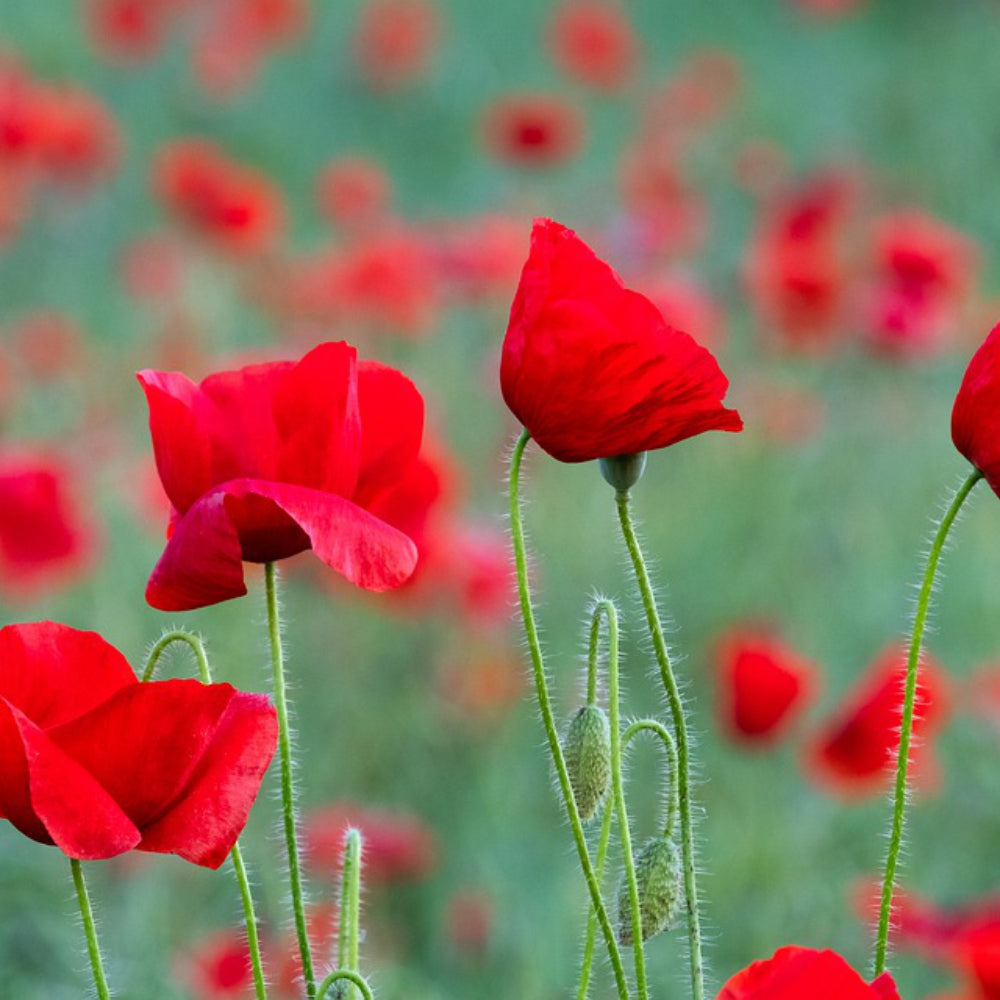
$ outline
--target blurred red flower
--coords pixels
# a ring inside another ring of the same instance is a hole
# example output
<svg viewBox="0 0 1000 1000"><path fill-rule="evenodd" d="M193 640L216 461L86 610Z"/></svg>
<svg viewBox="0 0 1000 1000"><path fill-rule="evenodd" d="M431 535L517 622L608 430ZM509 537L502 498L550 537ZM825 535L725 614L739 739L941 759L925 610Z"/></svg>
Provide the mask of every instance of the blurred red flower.
<svg viewBox="0 0 1000 1000"><path fill-rule="evenodd" d="M181 374L146 370L138 374L149 404L151 432L158 471L174 510L168 544L147 585L147 601L161 610L186 610L245 595L242 561L271 562L311 548L320 559L358 586L378 592L399 585L412 573L417 555L413 541L374 512L394 508L394 496L416 460L422 432L424 402L413 384L398 371L374 362L358 362L355 349L343 342L321 344L298 361L261 364L211 375L197 385Z"/></svg>
<svg viewBox="0 0 1000 1000"><path fill-rule="evenodd" d="M14 448L0 453L0 588L8 598L25 598L47 585L64 580L84 567L92 551L94 542L92 529L84 520L75 501L70 471L56 455Z"/></svg>
<svg viewBox="0 0 1000 1000"><path fill-rule="evenodd" d="M404 88L426 74L441 34L441 20L438 8L427 0L366 0L361 12L353 42L355 59L362 77L373 90L387 92Z"/></svg>
<svg viewBox="0 0 1000 1000"><path fill-rule="evenodd" d="M83 365L85 337L75 321L68 315L60 311L51 309L40 309L19 318L13 332L18 356L30 377L43 381L56 378L81 369Z"/></svg>
<svg viewBox="0 0 1000 1000"><path fill-rule="evenodd" d="M96 51L106 58L126 62L142 62L150 59L160 52L166 40L172 4L171 0L86 0L84 11L87 30Z"/></svg>
<svg viewBox="0 0 1000 1000"><path fill-rule="evenodd" d="M275 242L283 223L284 207L280 192L268 178L229 159L210 141L198 139L180 139L163 146L155 157L152 169L152 180L155 193L169 211L200 235L222 248L239 253L254 253L270 248Z"/></svg>
<svg viewBox="0 0 1000 1000"><path fill-rule="evenodd" d="M238 692L228 684L205 685L192 679L139 683L124 657L100 636L48 621L0 628L0 659L5 664L0 684L0 814L30 839L57 846L72 859L109 858L133 849L174 854L212 869L221 865L241 832L277 744L277 715L265 696Z"/></svg>
<svg viewBox="0 0 1000 1000"><path fill-rule="evenodd" d="M722 988L716 1000L833 1000L900 1000L897 989L889 973L884 973L868 984L836 952L787 945L776 951L772 958L755 962L731 978Z"/></svg>
<svg viewBox="0 0 1000 1000"><path fill-rule="evenodd" d="M482 120L483 141L488 152L499 161L518 167L545 168L564 165L581 151L585 135L584 119L580 111L565 98L541 93L511 94L499 99L486 108Z"/></svg>
<svg viewBox="0 0 1000 1000"><path fill-rule="evenodd" d="M228 929L214 933L186 950L178 963L178 974L198 1000L244 1000L253 996L253 972L250 951L245 934L242 930Z"/></svg>
<svg viewBox="0 0 1000 1000"><path fill-rule="evenodd" d="M437 838L427 825L416 816L408 813L388 811L350 802L339 802L306 814L303 827L306 855L311 865L328 875L336 869L342 854L344 833L350 827L361 831L363 842L362 863L365 885L372 885L404 880L414 880L424 878L435 864L437 852Z"/></svg>
<svg viewBox="0 0 1000 1000"><path fill-rule="evenodd" d="M548 28L547 41L556 64L566 75L598 90L617 91L624 85L635 68L639 53L639 44L625 11L614 0L566 0L555 9Z"/></svg>
<svg viewBox="0 0 1000 1000"><path fill-rule="evenodd" d="M481 215L472 218L450 220L438 235L435 247L435 263L441 279L450 292L475 299L491 296L507 295L510 287L516 283L524 259L525 245L524 229L521 220L499 215Z"/></svg>
<svg viewBox="0 0 1000 1000"><path fill-rule="evenodd" d="M570 230L551 220L539 219L532 230L531 249L514 299L502 353L500 377L504 401L543 449L560 461L577 462L665 447L710 429L738 431L743 425L738 413L721 405L728 383L712 355L686 334L669 326L647 297L625 288L617 274Z"/></svg>
<svg viewBox="0 0 1000 1000"><path fill-rule="evenodd" d="M863 795L881 792L888 782L897 757L904 693L907 652L901 645L891 645L881 652L832 718L822 727L809 752L808 761L810 774L832 790L848 795ZM911 745L911 769L917 779L933 777L928 738L941 725L948 710L948 689L944 671L926 655L918 671L914 714L914 741Z"/></svg>
<svg viewBox="0 0 1000 1000"><path fill-rule="evenodd" d="M110 175L119 163L122 139L118 123L106 106L91 94L80 88L61 87L44 89L44 121L40 153L42 166L50 177L69 187L87 188Z"/></svg>
<svg viewBox="0 0 1000 1000"><path fill-rule="evenodd" d="M465 888L455 892L447 901L445 916L445 926L447 938L456 949L464 955L474 959L482 958L492 938L495 919L493 901L485 891L472 888Z"/></svg>
<svg viewBox="0 0 1000 1000"><path fill-rule="evenodd" d="M46 104L42 90L17 60L5 53L0 53L0 165L23 168L37 163L44 140L46 116Z"/></svg>
<svg viewBox="0 0 1000 1000"><path fill-rule="evenodd" d="M955 400L952 413L951 428L953 442L960 453L982 472L992 489L1000 497L1000 323L992 330L970 361Z"/></svg>
<svg viewBox="0 0 1000 1000"><path fill-rule="evenodd" d="M348 226L370 223L381 215L389 204L392 188L389 176L377 162L365 157L356 155L340 157L330 161L323 169L317 180L317 201L321 213L331 223Z"/></svg>
<svg viewBox="0 0 1000 1000"><path fill-rule="evenodd" d="M771 743L782 734L812 696L816 684L817 668L809 661L780 641L771 630L761 626L749 625L732 629L716 642L717 711L723 728L733 739L746 743Z"/></svg>

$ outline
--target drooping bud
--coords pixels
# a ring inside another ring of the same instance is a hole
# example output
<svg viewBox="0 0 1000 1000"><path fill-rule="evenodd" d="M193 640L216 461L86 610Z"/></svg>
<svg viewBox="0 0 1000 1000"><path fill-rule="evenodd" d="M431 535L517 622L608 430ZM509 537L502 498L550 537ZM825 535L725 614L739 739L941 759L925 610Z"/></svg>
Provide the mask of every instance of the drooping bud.
<svg viewBox="0 0 1000 1000"><path fill-rule="evenodd" d="M637 453L621 455L599 459L599 465L602 476L617 492L626 492L640 479L646 466L647 452L643 451Z"/></svg>
<svg viewBox="0 0 1000 1000"><path fill-rule="evenodd" d="M642 937L644 941L674 925L680 912L683 899L680 857L672 839L660 836L649 841L635 859L635 870L642 930ZM618 891L618 939L624 946L633 944L633 928L628 881L623 879Z"/></svg>
<svg viewBox="0 0 1000 1000"><path fill-rule="evenodd" d="M611 773L611 755L610 728L607 716L603 709L593 703L581 708L570 722L563 739L563 751L572 790L581 820L588 821L595 815L610 785Z"/></svg>

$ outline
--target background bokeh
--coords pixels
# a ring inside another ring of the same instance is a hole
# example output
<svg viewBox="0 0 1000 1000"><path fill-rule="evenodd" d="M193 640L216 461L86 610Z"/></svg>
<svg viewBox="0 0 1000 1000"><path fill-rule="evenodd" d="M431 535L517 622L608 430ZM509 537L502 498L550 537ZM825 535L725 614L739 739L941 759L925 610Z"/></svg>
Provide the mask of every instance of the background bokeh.
<svg viewBox="0 0 1000 1000"><path fill-rule="evenodd" d="M411 376L424 394L443 485L436 570L407 593L377 597L349 590L306 553L283 566L287 645L301 750L299 794L305 814L345 801L424 825L421 837L401 833L403 862L366 890L364 964L381 998L561 998L574 989L586 904L531 703L502 542L504 459L517 427L500 400L496 363L533 216L550 216L578 230L620 273L717 354L747 427L741 435L707 435L652 456L635 498L697 730L702 882L713 984L786 942L832 947L867 969L870 935L854 901L858 885L879 869L889 811L884 794L847 797L819 786L805 761L809 743L880 649L906 630L932 519L967 468L950 443L949 410L966 362L998 316L1000 9L990 0L872 0L868 3L714 0L695 5L605 4L628 30L619 66L596 42L567 64L555 20L574 2L179 0L3 0L0 24L0 481L41 462L66 508L39 526L7 495L0 496L0 614L5 622L51 618L100 632L137 664L164 628L181 623L206 635L218 677L255 691L268 688L262 579L243 600L170 618L145 606L142 588L161 547L167 510L157 492L136 368L180 368L193 377L249 359L296 356L323 339L344 339ZM913 890L948 905L996 891L1000 836L999 697L970 681L1000 658L1000 507L982 485L954 537L934 611L930 650L952 677L949 720L935 741L940 773L914 800L904 879ZM595 591L613 596L626 613L626 711L643 715L659 707L648 647L616 533L612 496L592 465L563 466L530 449L524 483L539 605L559 712L568 717L581 695L583 616ZM197 984L197 957L240 917L232 879L170 858L135 855L88 867L116 995L137 1000L251 995ZM33 1000L87 996L88 972L63 857L0 828L0 995ZM747 620L765 620L824 675L816 697L780 741L762 748L732 739L717 722L714 640ZM288 924L273 773L248 828L246 851L272 938ZM164 152L192 136L213 144L236 194L222 208L166 191ZM653 750L638 749L628 771L637 834L654 832L661 783ZM673 931L648 947L654 997L685 997L683 932ZM958 982L952 972L904 950L892 961L902 996L919 1000ZM337 858L329 851L312 869L313 896L332 901ZM610 989L602 968L592 995Z"/></svg>

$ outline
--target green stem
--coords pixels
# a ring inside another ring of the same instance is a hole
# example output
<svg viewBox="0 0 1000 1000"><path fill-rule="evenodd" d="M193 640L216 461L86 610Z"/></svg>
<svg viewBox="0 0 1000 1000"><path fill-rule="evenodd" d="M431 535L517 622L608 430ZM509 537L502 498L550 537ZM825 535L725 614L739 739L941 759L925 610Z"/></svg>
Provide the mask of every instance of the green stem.
<svg viewBox="0 0 1000 1000"><path fill-rule="evenodd" d="M588 706L596 705L597 691L597 681L599 666L599 652L601 628L601 620L607 606L613 607L609 601L602 599L595 604L592 615L588 651L588 663L586 701Z"/></svg>
<svg viewBox="0 0 1000 1000"><path fill-rule="evenodd" d="M245 926L257 1000L267 1000L267 996L258 929L252 893L247 872L238 840L231 850L230 854L237 880L244 912ZM152 679L162 655L169 645L176 642L187 644L191 649L197 661L201 681L205 684L212 684L211 670L203 642L199 637L184 630L174 630L163 635L151 649L142 676L142 683Z"/></svg>
<svg viewBox="0 0 1000 1000"><path fill-rule="evenodd" d="M343 856L339 918L337 965L340 969L359 973L359 964L360 906L362 838L360 831L350 827L345 834Z"/></svg>
<svg viewBox="0 0 1000 1000"><path fill-rule="evenodd" d="M974 469L955 494L939 525L929 553L919 595L910 639L895 780L893 814L889 845L886 857L881 897L875 956L875 975L880 975L886 967L889 930L895 875L904 832L907 781L914 712L915 698L922 641L938 564L948 534L965 500L984 474Z"/></svg>
<svg viewBox="0 0 1000 1000"><path fill-rule="evenodd" d="M689 958L693 1000L704 1000L704 979L691 802L689 744L686 719L680 693L672 670L654 593L629 510L630 497L627 491L616 493L616 502L622 533L633 567L645 612L663 685L667 696L675 731L678 767L676 781L681 830L681 842L689 937Z"/></svg>
<svg viewBox="0 0 1000 1000"><path fill-rule="evenodd" d="M97 993L99 1000L110 1000L110 994L106 979L91 905L80 861L76 859L69 859L87 942L87 946Z"/></svg>
<svg viewBox="0 0 1000 1000"><path fill-rule="evenodd" d="M202 640L197 636L184 630L176 630L165 633L155 644L150 651L141 679L143 683L152 679L161 656L171 644L179 642L186 644L190 647L197 661L201 680L206 684L212 683L210 670L207 657Z"/></svg>
<svg viewBox="0 0 1000 1000"><path fill-rule="evenodd" d="M281 640L275 564L269 561L265 566L266 601L272 663L275 704L279 722L279 749L281 768L281 787L284 831L286 844L290 887L297 936L307 997L311 1000L316 996L316 983L307 928L297 834L294 794L292 743L286 696L283 655Z"/></svg>
<svg viewBox="0 0 1000 1000"><path fill-rule="evenodd" d="M543 657L532 607L527 568L527 559L519 497L520 471L524 450L531 436L525 430L518 440L511 457L509 483L510 521L521 610L530 653L539 708L581 866L604 939L613 970L620 1000L629 1000L628 987L620 952L600 891L600 886L591 863L582 824L573 794L552 711L545 674Z"/></svg>
<svg viewBox="0 0 1000 1000"><path fill-rule="evenodd" d="M590 904L587 927L577 1000L585 1000L588 991L594 955L595 943L598 922L595 908ZM599 882L603 879L603 874L609 843L614 810L611 804L607 803L604 809L595 863L596 875Z"/></svg>
<svg viewBox="0 0 1000 1000"><path fill-rule="evenodd" d="M327 975L321 983L316 996L318 1000L323 1000L332 985L339 980L347 980L354 984L361 992L365 1000L373 1000L373 994L367 982L362 976L355 972L343 969L337 969Z"/></svg>
<svg viewBox="0 0 1000 1000"><path fill-rule="evenodd" d="M644 719L632 723L625 731L622 738L622 744L626 747L637 734L644 731L652 732L660 738L668 758L669 768L667 787L667 814L663 834L664 838L672 837L677 811L677 801L676 778L678 771L678 761L675 741L667 729L656 720Z"/></svg>
<svg viewBox="0 0 1000 1000"><path fill-rule="evenodd" d="M594 616L597 621L602 609L608 625L608 693L612 783L626 880L628 887L631 916L633 955L637 995L642 1000L648 1000L648 989L646 981L642 917L632 849L629 822L626 806L622 773L619 674L619 637L617 613L613 603L605 600L598 603Z"/></svg>

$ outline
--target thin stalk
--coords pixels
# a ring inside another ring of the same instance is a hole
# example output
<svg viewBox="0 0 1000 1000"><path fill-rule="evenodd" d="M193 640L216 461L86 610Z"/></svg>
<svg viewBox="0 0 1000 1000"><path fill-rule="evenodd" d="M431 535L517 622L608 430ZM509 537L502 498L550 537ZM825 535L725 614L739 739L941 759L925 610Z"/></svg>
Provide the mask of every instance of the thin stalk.
<svg viewBox="0 0 1000 1000"><path fill-rule="evenodd" d="M358 973L359 967L360 905L362 837L360 831L354 828L346 830L344 842L340 899L337 964L340 969Z"/></svg>
<svg viewBox="0 0 1000 1000"><path fill-rule="evenodd" d="M593 962L598 921L594 907L590 904L580 976L580 981L577 993L577 1000L585 1000L588 991ZM608 849L614 809L611 803L605 803L595 862L596 875L599 882L603 880L604 867Z"/></svg>
<svg viewBox="0 0 1000 1000"><path fill-rule="evenodd" d="M359 974L349 970L337 969L327 975L321 983L316 996L318 1000L322 1000L334 983L340 980L346 980L354 984L361 992L365 1000L374 1000L372 991L365 979Z"/></svg>
<svg viewBox="0 0 1000 1000"><path fill-rule="evenodd" d="M884 871L875 954L875 975L881 975L886 966L890 920L895 877L904 831L907 782L914 713L915 698L922 641L938 564L948 534L965 500L984 474L975 468L957 491L939 525L929 553L920 590L910 639L895 780L892 824Z"/></svg>
<svg viewBox="0 0 1000 1000"><path fill-rule="evenodd" d="M648 1000L648 989L646 981L642 917L632 849L629 822L624 793L624 784L622 772L619 672L619 635L616 609L610 601L603 601L598 606L598 613L602 608L608 624L608 693L612 783L626 880L628 888L631 915L633 955L637 993L641 1000Z"/></svg>
<svg viewBox="0 0 1000 1000"><path fill-rule="evenodd" d="M238 840L230 852L244 911L245 926L257 1000L267 1000L266 988L256 914L249 879ZM201 681L206 685L212 683L211 670L203 642L197 635L178 629L164 634L151 649L142 676L142 682L148 682L153 678L161 656L171 644L178 642L188 645L195 657Z"/></svg>
<svg viewBox="0 0 1000 1000"><path fill-rule="evenodd" d="M527 560L519 497L519 481L523 452L531 436L525 430L518 440L511 457L509 480L509 495L511 530L520 603L531 659L537 699L542 720L581 866L604 939L613 971L620 1000L629 1000L628 986L617 940L601 896L600 887L590 859L582 824L573 794L552 711L545 672L543 656L536 626L528 581Z"/></svg>
<svg viewBox="0 0 1000 1000"><path fill-rule="evenodd" d="M667 787L667 816L664 824L663 837L668 838L672 837L677 811L676 776L678 772L678 762L676 744L668 730L656 720L644 719L632 723L625 731L622 738L622 743L625 748L638 733L645 731L651 732L660 738L668 758L669 768Z"/></svg>
<svg viewBox="0 0 1000 1000"><path fill-rule="evenodd" d="M87 942L87 947L96 989L99 1000L110 1000L110 993L106 979L91 905L80 861L76 859L70 859L70 865Z"/></svg>
<svg viewBox="0 0 1000 1000"><path fill-rule="evenodd" d="M689 959L693 1000L704 1000L704 978L691 804L689 742L686 719L679 690L672 670L654 593L629 510L630 497L628 491L618 491L615 497L622 532L633 567L645 612L663 685L667 696L675 731L678 767L676 781L681 830L681 846L689 936Z"/></svg>
<svg viewBox="0 0 1000 1000"><path fill-rule="evenodd" d="M279 722L279 744L283 822L287 853L290 888L297 936L307 997L311 1000L318 995L305 914L304 897L298 843L294 794L292 741L288 715L276 580L276 571L273 561L265 564L265 581L267 612L272 664L275 704Z"/></svg>

